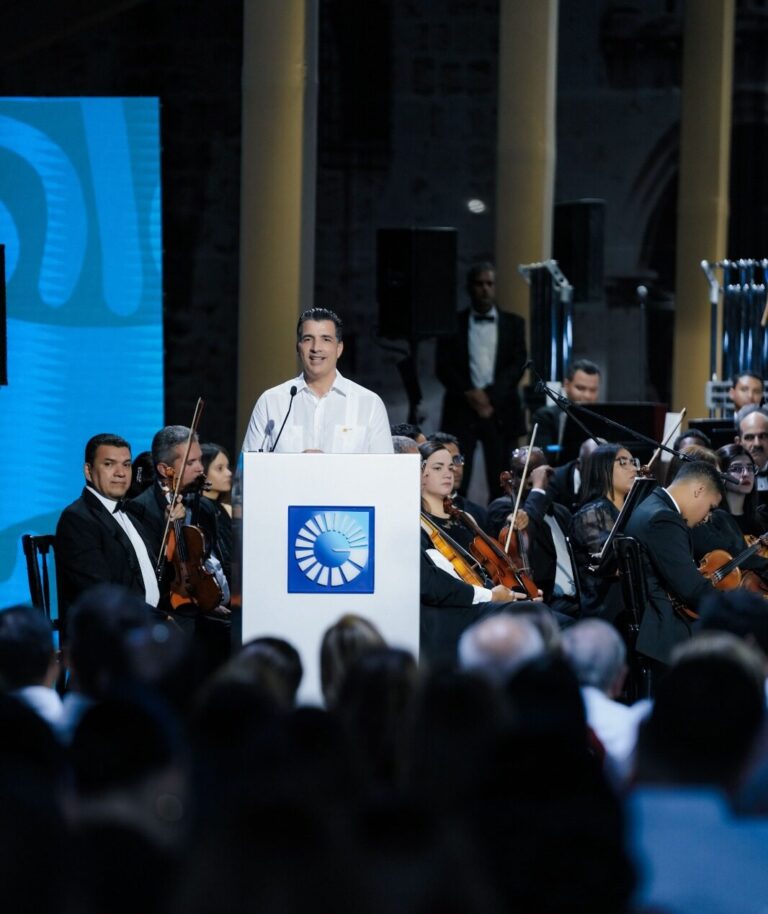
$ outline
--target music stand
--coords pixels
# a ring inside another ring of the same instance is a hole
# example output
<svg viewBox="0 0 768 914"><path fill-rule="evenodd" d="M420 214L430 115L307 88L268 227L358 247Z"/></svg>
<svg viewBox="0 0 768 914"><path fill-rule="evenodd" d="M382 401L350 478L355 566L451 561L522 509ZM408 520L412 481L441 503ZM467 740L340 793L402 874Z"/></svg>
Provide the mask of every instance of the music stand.
<svg viewBox="0 0 768 914"><path fill-rule="evenodd" d="M653 452L651 445L619 432L607 423L603 423L594 413L627 426L656 441L662 440L666 408L664 404L649 402L611 402L582 404L590 410L590 416L578 414L594 436L602 438L611 443L618 443L627 448L645 464ZM558 463L561 465L578 456L579 449L585 437L582 429L567 415L564 424ZM622 435L621 439L617 440L618 433Z"/></svg>
<svg viewBox="0 0 768 914"><path fill-rule="evenodd" d="M622 534L634 510L651 492L659 484L654 477L636 477L626 497L621 510L600 552L591 555L592 562L589 569L599 574L604 568L604 564L613 558L613 543L616 537Z"/></svg>

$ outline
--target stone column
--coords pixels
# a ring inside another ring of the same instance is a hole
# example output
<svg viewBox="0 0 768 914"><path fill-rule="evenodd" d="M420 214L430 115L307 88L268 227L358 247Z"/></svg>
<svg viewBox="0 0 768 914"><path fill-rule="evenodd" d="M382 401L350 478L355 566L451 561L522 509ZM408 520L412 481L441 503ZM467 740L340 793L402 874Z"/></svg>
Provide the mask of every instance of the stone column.
<svg viewBox="0 0 768 914"><path fill-rule="evenodd" d="M710 375L710 310L707 281L700 268L702 259L713 261L725 258L727 240L734 24L734 0L697 0L685 5L681 131L676 258L676 301L672 408L678 410L686 405L689 417L706 415L704 384Z"/></svg>
<svg viewBox="0 0 768 914"><path fill-rule="evenodd" d="M555 167L555 125L558 0L538 0L534 3L522 3L517 0L500 0L500 14L496 218L497 294L501 306L528 319L529 303L528 287L516 270L519 264L539 261L551 257Z"/></svg>
<svg viewBox="0 0 768 914"><path fill-rule="evenodd" d="M299 312L312 305L315 213L317 0L244 0L239 324L238 443L242 439L252 407L260 392L296 374L295 327Z"/></svg>

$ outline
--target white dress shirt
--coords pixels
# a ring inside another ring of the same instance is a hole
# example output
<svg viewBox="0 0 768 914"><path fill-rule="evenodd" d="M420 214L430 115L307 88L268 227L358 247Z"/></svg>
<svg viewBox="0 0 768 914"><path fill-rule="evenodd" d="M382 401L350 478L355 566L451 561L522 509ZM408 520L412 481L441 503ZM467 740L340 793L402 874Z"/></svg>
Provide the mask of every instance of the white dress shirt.
<svg viewBox="0 0 768 914"><path fill-rule="evenodd" d="M493 383L498 342L498 312L494 305L484 317L489 317L493 320L483 319L479 320L475 319L474 311L470 309L468 337L469 366L471 383L475 389L484 389Z"/></svg>
<svg viewBox="0 0 768 914"><path fill-rule="evenodd" d="M307 384L302 375L267 391L260 396L253 410L243 444L243 451L271 451L290 407L290 414L278 442L276 452L299 453L308 450L318 450L327 453L394 453L389 421L385 406L378 395L343 377L337 370L333 385L327 394L319 398ZM294 385L298 389L291 406L290 391Z"/></svg>
<svg viewBox="0 0 768 914"><path fill-rule="evenodd" d="M152 606L157 606L160 596L157 578L144 541L128 515L125 511L115 511L117 502L100 494L92 486L87 486L88 490L101 502L112 518L123 530L128 537L134 549L140 568L145 590L145 601Z"/></svg>

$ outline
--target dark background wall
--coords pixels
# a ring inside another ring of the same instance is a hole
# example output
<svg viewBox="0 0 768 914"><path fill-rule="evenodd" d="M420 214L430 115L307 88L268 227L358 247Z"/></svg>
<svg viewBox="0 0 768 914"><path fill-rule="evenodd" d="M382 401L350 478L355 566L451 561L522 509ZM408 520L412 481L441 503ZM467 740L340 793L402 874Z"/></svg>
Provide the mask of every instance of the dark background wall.
<svg viewBox="0 0 768 914"><path fill-rule="evenodd" d="M395 421L405 418L406 402L396 365L403 353L376 339L375 234L379 227L451 225L459 231L459 277L471 260L495 256L494 221L498 0L321 0L316 272L316 303L338 308L348 325L343 371L382 392ZM202 436L236 448L235 429L242 13L241 0L202 4L179 0L72 0L67 5L33 0L0 0L0 93L7 95L159 95L162 103L166 377L166 420L187 423L198 393L208 398ZM562 0L560 19L556 198L600 197L606 201L606 299L598 307L580 309L576 352L602 346L609 359L609 394L620 398L643 376L645 394L668 396L673 324L675 208L683 0ZM757 0L738 2L730 256L766 256L768 194L762 161L767 124L765 43L768 7ZM431 377L434 343L420 348L424 426L437 427L439 388ZM650 312L641 317L633 293L639 281L651 288ZM486 202L486 212L474 215L466 206L471 197ZM646 352L636 344L640 326L653 341Z"/></svg>

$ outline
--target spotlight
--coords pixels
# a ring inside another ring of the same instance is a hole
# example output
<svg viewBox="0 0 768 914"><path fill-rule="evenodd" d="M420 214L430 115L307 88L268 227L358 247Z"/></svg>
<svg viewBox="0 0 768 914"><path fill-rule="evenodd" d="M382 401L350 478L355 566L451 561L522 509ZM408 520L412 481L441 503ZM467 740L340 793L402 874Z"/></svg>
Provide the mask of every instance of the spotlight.
<svg viewBox="0 0 768 914"><path fill-rule="evenodd" d="M482 200L474 198L469 200L467 204L468 209L474 214L481 214L485 212L487 208L485 203Z"/></svg>

